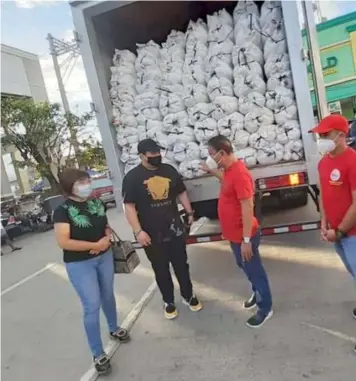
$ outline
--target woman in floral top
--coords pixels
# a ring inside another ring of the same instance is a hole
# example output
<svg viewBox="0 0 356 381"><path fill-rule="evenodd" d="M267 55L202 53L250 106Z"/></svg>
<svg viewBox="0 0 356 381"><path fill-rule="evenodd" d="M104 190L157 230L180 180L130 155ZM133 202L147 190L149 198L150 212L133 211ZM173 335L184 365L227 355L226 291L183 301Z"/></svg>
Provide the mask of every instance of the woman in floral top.
<svg viewBox="0 0 356 381"><path fill-rule="evenodd" d="M90 198L92 192L90 176L85 172L77 169L66 169L60 175L60 184L64 193L67 197L66 201L55 210L54 215L55 232L57 243L63 250L63 257L69 279L76 291L82 303L84 312L84 325L89 345L93 355L95 367L99 374L107 373L111 369L110 360L104 351L100 331L100 319L99 314L101 305L108 324L110 338L122 342L126 342L130 339L128 331L118 326L116 306L113 288L114 280L114 271L113 256L110 246L111 231L108 225L105 205L99 200Z"/></svg>

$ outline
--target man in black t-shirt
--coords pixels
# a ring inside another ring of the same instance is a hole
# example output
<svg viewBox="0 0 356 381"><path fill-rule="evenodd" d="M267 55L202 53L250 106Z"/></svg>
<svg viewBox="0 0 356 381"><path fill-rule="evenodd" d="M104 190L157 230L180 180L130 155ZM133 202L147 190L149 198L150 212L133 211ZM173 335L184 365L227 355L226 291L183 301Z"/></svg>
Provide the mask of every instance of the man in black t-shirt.
<svg viewBox="0 0 356 381"><path fill-rule="evenodd" d="M189 223L193 223L193 214L184 183L180 175L172 166L162 163L161 149L156 142L150 139L145 139L138 144L138 152L143 163L130 171L123 180L122 193L126 217L134 232L136 239L144 248L154 270L157 284L162 294L165 305L165 318L174 319L178 314L174 301L174 287L169 268L171 262L179 283L183 301L193 311L198 311L203 307L193 292L190 277L185 242L184 226L180 217L177 205L177 197L189 215Z"/></svg>

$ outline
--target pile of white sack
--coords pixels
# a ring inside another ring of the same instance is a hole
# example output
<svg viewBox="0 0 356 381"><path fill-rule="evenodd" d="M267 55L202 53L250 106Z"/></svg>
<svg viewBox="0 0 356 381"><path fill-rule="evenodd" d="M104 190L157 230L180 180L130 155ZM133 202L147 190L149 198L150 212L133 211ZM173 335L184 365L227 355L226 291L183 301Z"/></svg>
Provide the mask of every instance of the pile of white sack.
<svg viewBox="0 0 356 381"><path fill-rule="evenodd" d="M231 15L224 9L207 16L207 23L200 19L190 22L185 33L173 29L164 43L160 45L153 41L137 45L137 57L129 51L115 51L110 94L112 99L114 122L118 129L117 140L123 151L121 159L125 164L125 172L138 165L137 143L147 137L155 140L165 149L164 162L174 165L186 179L202 175L199 162L208 156L207 142L211 138L220 134L232 140L236 155L249 166L274 164L283 161L300 160L304 154L293 86L293 81L286 40L281 3L277 1L265 1L260 9L253 0L240 0Z"/></svg>
<svg viewBox="0 0 356 381"><path fill-rule="evenodd" d="M301 131L298 119L298 115L293 86L293 81L288 51L284 24L281 3L280 1L270 1L264 3L261 9L261 15L260 20L262 29L264 57L265 60L264 69L267 80L266 107L273 112L276 125L274 133L275 137L272 147L265 148L265 154L261 156L263 162L260 164L270 164L273 155L277 161L282 161L299 160L303 158L303 147L301 139ZM276 151L275 147L278 143L278 153L272 154L272 150Z"/></svg>

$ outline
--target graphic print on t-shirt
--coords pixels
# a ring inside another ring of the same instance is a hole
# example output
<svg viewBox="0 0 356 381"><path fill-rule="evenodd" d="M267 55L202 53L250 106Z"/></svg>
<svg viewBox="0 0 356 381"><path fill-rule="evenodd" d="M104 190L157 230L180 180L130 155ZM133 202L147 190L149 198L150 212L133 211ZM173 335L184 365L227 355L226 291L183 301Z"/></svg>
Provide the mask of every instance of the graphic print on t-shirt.
<svg viewBox="0 0 356 381"><path fill-rule="evenodd" d="M68 208L68 215L74 226L83 228L87 228L92 226L92 225L88 216L80 214L80 210L75 206L71 204Z"/></svg>
<svg viewBox="0 0 356 381"><path fill-rule="evenodd" d="M165 177L159 176L154 176L144 181L144 185L145 184L147 189L153 200L159 201L167 199L169 195L170 185L171 179Z"/></svg>

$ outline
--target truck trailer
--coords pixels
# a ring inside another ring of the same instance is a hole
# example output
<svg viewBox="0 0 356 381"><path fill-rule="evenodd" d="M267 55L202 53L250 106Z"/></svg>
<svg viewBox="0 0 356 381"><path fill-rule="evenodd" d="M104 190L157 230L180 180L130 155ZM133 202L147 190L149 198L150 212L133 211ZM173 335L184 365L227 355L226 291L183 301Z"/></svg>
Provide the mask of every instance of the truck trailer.
<svg viewBox="0 0 356 381"><path fill-rule="evenodd" d="M95 112L102 138L108 165L113 182L117 206L121 205L121 186L123 178L123 166L120 162L121 151L116 141L116 132L113 119L109 88L112 59L115 49L127 49L135 53L137 44L147 43L150 39L160 43L164 42L171 30L185 31L190 20L205 19L208 15L225 8L231 13L238 2L224 1L70 1L78 43L80 47L93 102L92 107ZM311 50L307 53L303 48L301 29L296 1L281 1L288 50L294 86L295 99L298 111L304 155L300 160L266 165L256 165L250 169L256 185L256 213L259 219L263 218L261 210L262 202L271 196L278 200L278 204L286 207L301 206L307 203L310 196L318 208L318 185L317 164L320 159L315 138L307 132L315 125L315 120L308 82L307 61L309 57L317 74L314 78L316 91L320 97L319 102L324 102L322 77L318 76L320 71L315 33L311 32ZM217 202L220 186L219 181L210 175L184 180L197 218L203 217L216 218ZM263 230L262 234L275 234L316 229L320 226L318 221L310 221L286 226L268 227ZM221 235L215 232L214 234L205 234L200 237L190 237L189 243L222 239ZM315 28L311 4L304 4L305 13L307 17L306 24ZM321 117L325 110L325 106L321 111Z"/></svg>

